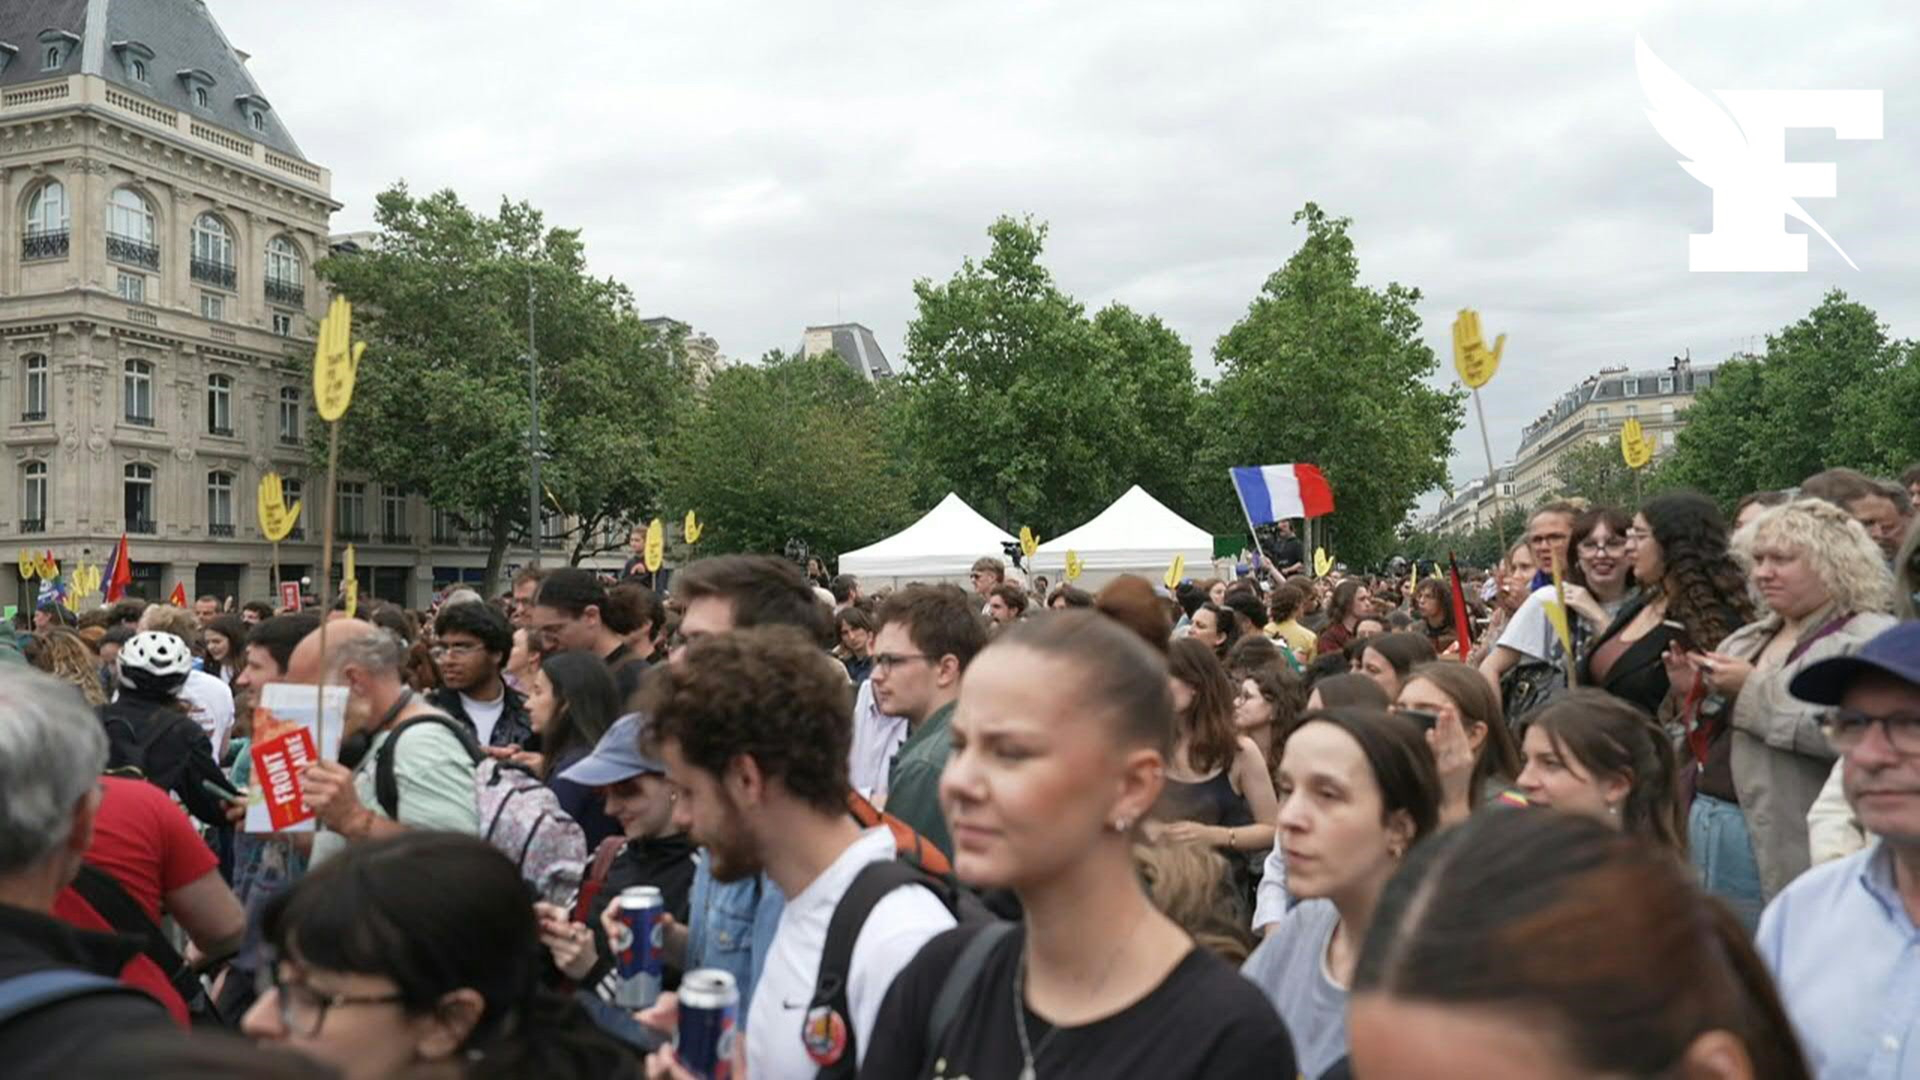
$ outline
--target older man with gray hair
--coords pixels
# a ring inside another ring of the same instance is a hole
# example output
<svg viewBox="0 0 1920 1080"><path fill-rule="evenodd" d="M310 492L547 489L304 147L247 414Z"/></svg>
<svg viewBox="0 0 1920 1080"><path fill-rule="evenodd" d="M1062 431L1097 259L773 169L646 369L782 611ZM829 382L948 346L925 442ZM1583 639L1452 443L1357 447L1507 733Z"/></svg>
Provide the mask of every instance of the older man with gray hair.
<svg viewBox="0 0 1920 1080"><path fill-rule="evenodd" d="M157 1001L116 981L117 973L140 949L132 940L77 930L51 915L56 896L74 879L88 848L101 799L100 776L107 763L108 747L103 727L71 687L26 668L0 667L0 1059L8 1075L58 1075L76 1054L102 1035L140 1026L171 1027L167 1014Z"/></svg>
<svg viewBox="0 0 1920 1080"><path fill-rule="evenodd" d="M328 682L348 687L349 703L339 762L317 761L303 773L303 796L326 829L315 838L312 862L319 863L355 840L383 838L411 828L478 834L473 786L474 750L456 731L459 722L432 708L408 687L403 674L409 647L394 633L357 620L341 619L326 625ZM375 779L382 754L391 756L398 797L395 815L390 817L379 804ZM320 633L306 637L296 650L291 666L319 668Z"/></svg>

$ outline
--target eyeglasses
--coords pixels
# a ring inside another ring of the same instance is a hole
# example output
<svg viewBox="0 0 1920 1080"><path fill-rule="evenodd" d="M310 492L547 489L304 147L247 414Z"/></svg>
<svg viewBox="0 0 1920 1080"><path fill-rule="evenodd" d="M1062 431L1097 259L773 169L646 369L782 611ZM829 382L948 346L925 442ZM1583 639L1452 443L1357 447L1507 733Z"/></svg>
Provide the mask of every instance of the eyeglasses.
<svg viewBox="0 0 1920 1080"><path fill-rule="evenodd" d="M1589 555L1598 554L1602 552L1618 552L1623 551L1626 545L1626 539L1622 537L1616 537L1601 541L1587 540L1578 545L1578 551L1582 554Z"/></svg>
<svg viewBox="0 0 1920 1080"><path fill-rule="evenodd" d="M1650 531L1636 527L1630 527L1627 531L1626 536L1629 541L1638 543L1650 539L1652 535Z"/></svg>
<svg viewBox="0 0 1920 1080"><path fill-rule="evenodd" d="M923 654L899 654L884 653L873 656L874 669L881 672L890 672L894 667L915 660L923 661L930 659Z"/></svg>
<svg viewBox="0 0 1920 1080"><path fill-rule="evenodd" d="M404 995L397 993L378 995L321 994L301 983L282 980L278 963L265 963L256 979L256 988L262 996L270 989L275 992L278 1016L283 1028L292 1036L308 1038L318 1035L329 1010L342 1007L399 1004L405 1000Z"/></svg>
<svg viewBox="0 0 1920 1080"><path fill-rule="evenodd" d="M1857 710L1843 709L1830 714L1822 724L1823 729L1833 747L1841 753L1846 753L1859 744L1870 727L1879 724L1888 743L1897 752L1904 755L1920 755L1920 715L1911 714L1882 717L1869 716Z"/></svg>
<svg viewBox="0 0 1920 1080"><path fill-rule="evenodd" d="M458 656L466 656L485 651L486 646L476 642L465 642L441 645L437 651L445 655Z"/></svg>

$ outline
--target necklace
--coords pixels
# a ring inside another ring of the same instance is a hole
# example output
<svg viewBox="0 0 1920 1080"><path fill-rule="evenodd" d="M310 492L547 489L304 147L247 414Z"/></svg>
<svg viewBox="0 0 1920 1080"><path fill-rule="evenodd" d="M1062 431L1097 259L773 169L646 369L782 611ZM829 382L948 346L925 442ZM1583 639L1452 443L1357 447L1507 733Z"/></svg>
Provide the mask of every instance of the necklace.
<svg viewBox="0 0 1920 1080"><path fill-rule="evenodd" d="M1027 964L1027 953L1023 947L1016 970L1014 984L1013 1005L1017 1035L1024 1061L1018 1080L1037 1080L1036 1061L1064 1025L1056 1024L1044 1035L1036 1047L1030 1043L1025 1017L1024 989ZM1124 949L1115 949L1099 979L1090 990L1089 995L1097 995L1111 976ZM1137 917L1128 934L1117 940L1124 941L1131 940L1145 914L1144 909Z"/></svg>

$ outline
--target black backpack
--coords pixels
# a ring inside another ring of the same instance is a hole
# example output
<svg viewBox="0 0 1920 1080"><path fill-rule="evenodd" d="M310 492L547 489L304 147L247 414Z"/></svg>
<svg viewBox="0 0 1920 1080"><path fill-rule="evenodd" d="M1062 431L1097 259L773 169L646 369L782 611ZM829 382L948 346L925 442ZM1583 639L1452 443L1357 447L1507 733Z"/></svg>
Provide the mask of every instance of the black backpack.
<svg viewBox="0 0 1920 1080"><path fill-rule="evenodd" d="M934 894L962 926L988 925L1000 921L979 896L951 876L930 873L901 857L867 864L857 875L831 915L814 991L801 1033L809 1058L820 1067L817 1076L823 1080L850 1080L857 1075L857 1043L851 1020L847 993L853 950L864 924L880 901L899 887L920 886Z"/></svg>
<svg viewBox="0 0 1920 1080"><path fill-rule="evenodd" d="M131 713L123 706L109 705L104 707L101 716L109 741L108 772L144 779L163 790L172 790L186 778L180 774L190 769L191 755L183 755L178 762L166 770L167 775L156 775L149 761L150 751L182 724L191 725L195 733L202 733L198 723L184 712L162 708L147 714L143 731L137 727Z"/></svg>

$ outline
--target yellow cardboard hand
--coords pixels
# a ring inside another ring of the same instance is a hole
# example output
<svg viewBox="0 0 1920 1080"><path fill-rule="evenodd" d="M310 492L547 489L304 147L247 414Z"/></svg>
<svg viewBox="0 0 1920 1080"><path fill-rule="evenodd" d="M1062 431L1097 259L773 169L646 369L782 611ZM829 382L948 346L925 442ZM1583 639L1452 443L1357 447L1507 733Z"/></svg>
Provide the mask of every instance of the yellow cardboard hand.
<svg viewBox="0 0 1920 1080"><path fill-rule="evenodd" d="M366 347L365 343L351 341L351 303L336 295L321 325L315 347L314 386L316 411L324 421L337 421L347 409L351 400L358 363Z"/></svg>
<svg viewBox="0 0 1920 1080"><path fill-rule="evenodd" d="M344 560L342 589L345 600L345 613L348 618L353 618L357 610L357 599L358 585L356 571L356 555L354 546L350 543L346 548Z"/></svg>
<svg viewBox="0 0 1920 1080"><path fill-rule="evenodd" d="M656 517L650 522L646 534L643 555L645 566L650 573L659 571L664 562L664 528L662 520Z"/></svg>
<svg viewBox="0 0 1920 1080"><path fill-rule="evenodd" d="M1334 565L1332 559L1323 548L1316 548L1314 555L1314 569L1316 577L1324 577L1331 573Z"/></svg>
<svg viewBox="0 0 1920 1080"><path fill-rule="evenodd" d="M1077 552L1070 550L1065 555L1065 579L1070 582L1077 580L1081 575L1084 569L1083 563Z"/></svg>
<svg viewBox="0 0 1920 1080"><path fill-rule="evenodd" d="M1638 469L1645 466L1651 461L1652 455L1651 441L1646 437L1638 420L1630 418L1623 425L1620 436L1622 453L1625 464L1632 469Z"/></svg>
<svg viewBox="0 0 1920 1080"><path fill-rule="evenodd" d="M18 570L23 579L32 580L37 574L37 562L33 553L23 547L19 554Z"/></svg>
<svg viewBox="0 0 1920 1080"><path fill-rule="evenodd" d="M1031 559L1035 553L1039 545L1038 539L1027 526L1022 526L1019 535L1020 548L1025 558Z"/></svg>
<svg viewBox="0 0 1920 1080"><path fill-rule="evenodd" d="M285 539L296 525L302 505L298 499L290 508L285 504L282 480L276 472L269 472L262 479L257 492L258 513L263 535L268 541L277 543Z"/></svg>
<svg viewBox="0 0 1920 1080"><path fill-rule="evenodd" d="M1505 334L1498 335L1491 350L1486 348L1477 312L1470 309L1461 309L1453 326L1454 359L1456 370L1463 384L1475 390L1484 385L1496 374L1504 349Z"/></svg>
<svg viewBox="0 0 1920 1080"><path fill-rule="evenodd" d="M1544 607L1550 623L1567 656L1572 656L1573 652L1560 563L1557 558L1552 569L1552 579L1556 598L1545 602Z"/></svg>
<svg viewBox="0 0 1920 1080"><path fill-rule="evenodd" d="M689 510L685 517L683 525L683 535L685 542L689 545L697 544L703 531L703 527L698 521L694 511Z"/></svg>
<svg viewBox="0 0 1920 1080"><path fill-rule="evenodd" d="M1163 578L1164 583L1169 590L1174 589L1182 579L1184 574L1185 560L1184 555L1177 555L1173 559Z"/></svg>

